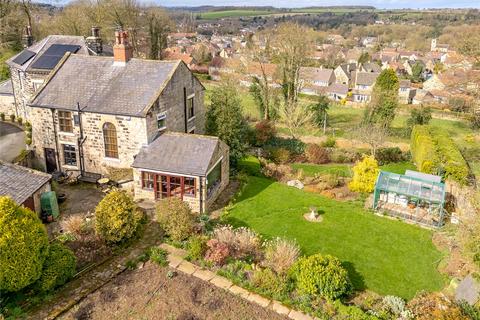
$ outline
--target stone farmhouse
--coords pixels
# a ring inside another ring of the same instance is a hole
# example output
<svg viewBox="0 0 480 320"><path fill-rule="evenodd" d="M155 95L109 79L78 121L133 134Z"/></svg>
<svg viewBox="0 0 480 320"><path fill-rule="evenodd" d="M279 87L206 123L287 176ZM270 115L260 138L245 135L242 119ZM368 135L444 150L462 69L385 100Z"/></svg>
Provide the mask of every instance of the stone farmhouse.
<svg viewBox="0 0 480 320"><path fill-rule="evenodd" d="M27 28L23 38L25 49L20 53L8 60L6 62L10 69L12 85L16 108L16 116L21 117L25 120L31 120L28 113L27 104L35 93L43 84L62 57L64 53L69 52L85 56L111 55L110 50L104 50L102 41L99 35L99 28L93 27L91 36L86 38L79 36L51 35L38 42L34 43L30 28Z"/></svg>
<svg viewBox="0 0 480 320"><path fill-rule="evenodd" d="M182 60L170 61L145 60L133 58L133 48L128 42L127 32L117 31L112 57L77 54L71 51L66 52L46 77L40 88L33 94L26 107L28 118L32 125L32 151L48 173L59 171L76 176L81 180L91 181L121 173L128 177L134 176L134 191L137 198L157 199L169 196L178 196L189 202L194 210L205 212L228 182L229 149L216 138L200 136L204 130L204 87ZM214 159L220 162L204 164L201 171L173 170L169 163L174 163L185 168L192 166L200 159ZM141 166L142 163L155 163L155 167L147 166L146 171L160 173L157 184L157 175L152 175L155 193L148 193L149 187ZM209 182L207 177L210 171L218 170L217 164L221 163L220 182ZM175 144L183 153L163 148L165 139L175 139ZM199 148L204 140L215 141L216 148ZM181 133L189 138L179 139L173 132ZM215 183L215 192L203 193ZM160 154L169 161L156 162ZM198 189L191 198L191 186ZM131 165L140 157L133 170Z"/></svg>
<svg viewBox="0 0 480 320"><path fill-rule="evenodd" d="M353 102L365 103L369 102L371 99L372 90L377 78L380 74L376 72L354 72L352 75L352 81L354 81L354 87L352 91Z"/></svg>

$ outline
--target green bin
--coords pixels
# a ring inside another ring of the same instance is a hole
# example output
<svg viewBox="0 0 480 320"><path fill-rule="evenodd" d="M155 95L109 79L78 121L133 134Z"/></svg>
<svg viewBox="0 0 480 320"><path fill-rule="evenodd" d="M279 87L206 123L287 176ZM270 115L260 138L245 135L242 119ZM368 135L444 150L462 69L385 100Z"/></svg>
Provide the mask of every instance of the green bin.
<svg viewBox="0 0 480 320"><path fill-rule="evenodd" d="M41 208L43 212L47 213L47 215L51 215L55 218L54 219L58 218L59 214L59 211L57 199L55 191L50 191L42 194L41 195Z"/></svg>

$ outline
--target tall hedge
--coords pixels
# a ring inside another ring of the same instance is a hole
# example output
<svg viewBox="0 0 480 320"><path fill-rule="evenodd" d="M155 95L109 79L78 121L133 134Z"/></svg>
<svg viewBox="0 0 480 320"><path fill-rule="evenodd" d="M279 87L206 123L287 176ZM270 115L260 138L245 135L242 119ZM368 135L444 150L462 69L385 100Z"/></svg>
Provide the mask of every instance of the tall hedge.
<svg viewBox="0 0 480 320"><path fill-rule="evenodd" d="M460 183L465 184L467 183L469 172L469 167L463 156L453 140L450 137L446 131L439 128L424 125L422 126L415 126L412 131L411 140L411 149L412 157L418 169L419 170L426 173L443 175L445 179L450 178Z"/></svg>
<svg viewBox="0 0 480 320"><path fill-rule="evenodd" d="M42 269L48 250L48 237L45 228L35 212L18 205L9 197L0 197L0 290L11 291L18 291L35 282L42 275Z"/></svg>
<svg viewBox="0 0 480 320"><path fill-rule="evenodd" d="M36 286L40 291L48 292L65 283L74 275L76 268L76 258L73 252L66 247L58 243L55 243L50 246L48 255L46 259L40 279L37 281Z"/></svg>

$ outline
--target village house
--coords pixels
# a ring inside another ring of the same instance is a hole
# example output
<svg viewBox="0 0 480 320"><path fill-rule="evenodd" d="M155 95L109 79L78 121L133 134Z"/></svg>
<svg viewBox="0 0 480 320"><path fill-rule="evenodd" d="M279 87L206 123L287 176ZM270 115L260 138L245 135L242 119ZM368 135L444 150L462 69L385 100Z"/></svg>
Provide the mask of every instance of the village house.
<svg viewBox="0 0 480 320"><path fill-rule="evenodd" d="M28 208L35 212L40 213L41 211L41 205L40 198L42 194L51 190L51 175L17 165L8 163L0 162L0 196L10 196L15 202Z"/></svg>
<svg viewBox="0 0 480 320"><path fill-rule="evenodd" d="M398 98L400 103L405 104L411 104L413 99L414 94L415 96L415 92L411 87L411 82L412 81L403 79L399 81L399 91Z"/></svg>
<svg viewBox="0 0 480 320"><path fill-rule="evenodd" d="M15 115L16 117L18 116L17 109L15 104L15 100L13 92L12 82L9 80L7 80L3 82L0 82L0 113L3 113L7 119L10 115Z"/></svg>
<svg viewBox="0 0 480 320"><path fill-rule="evenodd" d="M228 185L229 175L228 146L216 137L204 136L173 132L169 132L162 135L146 147L142 148L133 163L135 198L154 200L172 196L179 197L188 203L194 212L204 213L209 208L222 190ZM182 159L182 161L172 161L172 159Z"/></svg>
<svg viewBox="0 0 480 320"><path fill-rule="evenodd" d="M196 142L200 145L204 128L204 87L181 60L167 61L133 59L133 48L128 42L126 31L117 31L113 57L106 57L79 55L67 52L52 71L50 76L28 104L32 122L32 148L47 172L59 171L78 176L80 180L95 181L104 176L109 177L115 172L124 172L127 176L131 175L133 163L140 151L152 145L149 152L145 153L156 159L158 153L163 153L172 163L187 166L194 165L186 162L197 160L190 158L176 158L174 154L154 147L160 145L156 140L164 141L169 132L180 132L186 134L194 134L187 140L176 140L178 148L189 149ZM190 149L194 154L212 158L214 150ZM155 171L182 174L186 172L173 172L157 163ZM222 148L222 159L228 163L228 149ZM149 157L142 153L142 159L147 162ZM226 172L221 179L228 179ZM177 194L168 193L164 196L173 196ZM182 177L182 191L185 182ZM188 142L188 146L179 144ZM208 203L202 210L207 210ZM201 207L194 205L193 209Z"/></svg>
<svg viewBox="0 0 480 320"><path fill-rule="evenodd" d="M36 43L33 43L33 37L30 28L27 28L24 37L24 50L7 61L6 62L10 69L12 83L15 100L17 116L21 117L25 120L30 121L30 116L28 113L27 104L42 85L65 53L70 52L79 55L88 56L111 55L110 50L105 50L100 37L99 36L99 28L93 27L91 36L86 38L79 36L51 35Z"/></svg>
<svg viewBox="0 0 480 320"><path fill-rule="evenodd" d="M336 101L340 101L346 99L348 95L349 90L348 85L343 84L333 83L326 89L325 94L332 100Z"/></svg>
<svg viewBox="0 0 480 320"><path fill-rule="evenodd" d="M302 92L308 94L319 94L320 91L324 91L324 89L330 85L335 82L335 75L333 69L327 69L311 67L300 67L300 73L299 77L302 84Z"/></svg>
<svg viewBox="0 0 480 320"><path fill-rule="evenodd" d="M379 74L374 72L354 72L352 76L352 81L354 81L354 88L352 91L353 102L366 103L371 100L371 96L373 89L373 87Z"/></svg>
<svg viewBox="0 0 480 320"><path fill-rule="evenodd" d="M352 78L352 72L356 71L357 67L356 63L346 63L340 65L334 69L335 81L336 83L350 85Z"/></svg>
<svg viewBox="0 0 480 320"><path fill-rule="evenodd" d="M431 40L431 51L434 52L440 52L445 53L449 51L449 45L447 44L441 44L437 43L437 38L436 40L435 38Z"/></svg>

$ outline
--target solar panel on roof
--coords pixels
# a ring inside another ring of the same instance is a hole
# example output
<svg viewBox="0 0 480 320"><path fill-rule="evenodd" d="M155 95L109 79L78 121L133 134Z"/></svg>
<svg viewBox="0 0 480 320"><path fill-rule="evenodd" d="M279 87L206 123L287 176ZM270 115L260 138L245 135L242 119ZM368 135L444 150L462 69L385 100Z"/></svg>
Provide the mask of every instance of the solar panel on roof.
<svg viewBox="0 0 480 320"><path fill-rule="evenodd" d="M56 44L52 44L44 53L44 55L58 56L62 56L67 52L75 53L80 49L80 45L74 45Z"/></svg>
<svg viewBox="0 0 480 320"><path fill-rule="evenodd" d="M76 53L80 49L80 45L71 45L57 44L53 44L38 58L34 62L32 65L32 68L37 69L53 69L62 58L66 52Z"/></svg>
<svg viewBox="0 0 480 320"><path fill-rule="evenodd" d="M24 49L13 61L13 62L19 65L23 65L33 57L35 56L35 53L29 50Z"/></svg>

